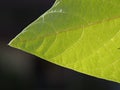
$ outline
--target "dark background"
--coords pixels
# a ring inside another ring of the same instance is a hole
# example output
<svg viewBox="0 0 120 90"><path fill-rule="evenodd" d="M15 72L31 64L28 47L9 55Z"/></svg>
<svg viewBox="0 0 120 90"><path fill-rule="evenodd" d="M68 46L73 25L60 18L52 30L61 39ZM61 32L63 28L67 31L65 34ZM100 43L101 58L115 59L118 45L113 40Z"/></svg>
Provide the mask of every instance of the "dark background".
<svg viewBox="0 0 120 90"><path fill-rule="evenodd" d="M60 90L58 89L65 90L120 90L120 84L91 77L65 68L58 66L46 61L29 54L19 50L12 48L7 45L11 39L12 39L28 25L36 19L47 10L51 7L55 0L0 0L0 90Z"/></svg>

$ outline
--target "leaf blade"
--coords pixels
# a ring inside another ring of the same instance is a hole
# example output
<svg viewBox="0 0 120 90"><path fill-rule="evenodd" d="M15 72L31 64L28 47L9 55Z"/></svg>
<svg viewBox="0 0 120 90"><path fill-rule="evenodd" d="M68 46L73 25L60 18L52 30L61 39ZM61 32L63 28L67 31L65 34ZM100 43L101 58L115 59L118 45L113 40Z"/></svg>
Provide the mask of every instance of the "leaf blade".
<svg viewBox="0 0 120 90"><path fill-rule="evenodd" d="M120 74L118 65L119 67L120 50L117 49L120 47L120 20L119 15L120 17L120 10L119 12L120 7L119 5L120 1L118 0L90 0L76 0L76 2L72 0L57 0L53 7L44 14L34 22L26 28L14 39L11 41L9 45L20 49L33 54L37 56L45 59L49 61L57 64L74 70L80 72L84 73L101 78L118 82L120 82L119 74ZM113 74L111 70L112 70L115 71ZM110 71L109 68L111 69Z"/></svg>

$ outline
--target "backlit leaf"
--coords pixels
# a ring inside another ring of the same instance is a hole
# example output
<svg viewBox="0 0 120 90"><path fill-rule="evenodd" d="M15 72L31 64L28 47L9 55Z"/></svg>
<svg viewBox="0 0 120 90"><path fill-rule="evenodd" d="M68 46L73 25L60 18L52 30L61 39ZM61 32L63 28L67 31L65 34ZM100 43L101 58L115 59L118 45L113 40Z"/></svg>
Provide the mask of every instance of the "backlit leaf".
<svg viewBox="0 0 120 90"><path fill-rule="evenodd" d="M50 9L41 16L35 21L27 27L16 37L8 44L11 46L17 48L35 55L49 61L64 67L70 68L70 69L103 79L110 80L117 82L120 82L120 28L120 0L56 0L56 1L52 8Z"/></svg>

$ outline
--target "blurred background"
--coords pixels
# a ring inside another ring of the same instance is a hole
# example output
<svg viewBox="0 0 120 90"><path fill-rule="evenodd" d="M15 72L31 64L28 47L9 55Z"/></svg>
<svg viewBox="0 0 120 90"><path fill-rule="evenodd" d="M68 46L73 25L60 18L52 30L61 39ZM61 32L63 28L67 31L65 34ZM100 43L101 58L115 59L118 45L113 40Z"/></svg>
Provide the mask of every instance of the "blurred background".
<svg viewBox="0 0 120 90"><path fill-rule="evenodd" d="M52 6L55 0L0 0L0 90L8 90L6 89L13 90L60 90L58 89L67 90L120 90L120 84L119 84L112 82L99 79L82 74L65 68L58 66L34 56L19 50L12 48L7 45L9 42L11 40L19 33L28 25L36 19L47 10Z"/></svg>

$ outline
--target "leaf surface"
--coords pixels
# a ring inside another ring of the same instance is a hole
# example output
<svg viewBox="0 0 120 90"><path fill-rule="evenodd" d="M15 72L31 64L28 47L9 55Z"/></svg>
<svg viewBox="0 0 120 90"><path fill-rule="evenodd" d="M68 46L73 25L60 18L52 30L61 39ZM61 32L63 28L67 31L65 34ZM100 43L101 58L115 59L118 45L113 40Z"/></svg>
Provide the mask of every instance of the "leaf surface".
<svg viewBox="0 0 120 90"><path fill-rule="evenodd" d="M66 0L56 0L56 1L52 8L50 9L41 16L31 24L27 27L17 36L8 44L11 46L17 48L37 56L54 63L64 67L66 67L76 71L100 78L117 82L120 82L120 48L120 0Z"/></svg>

